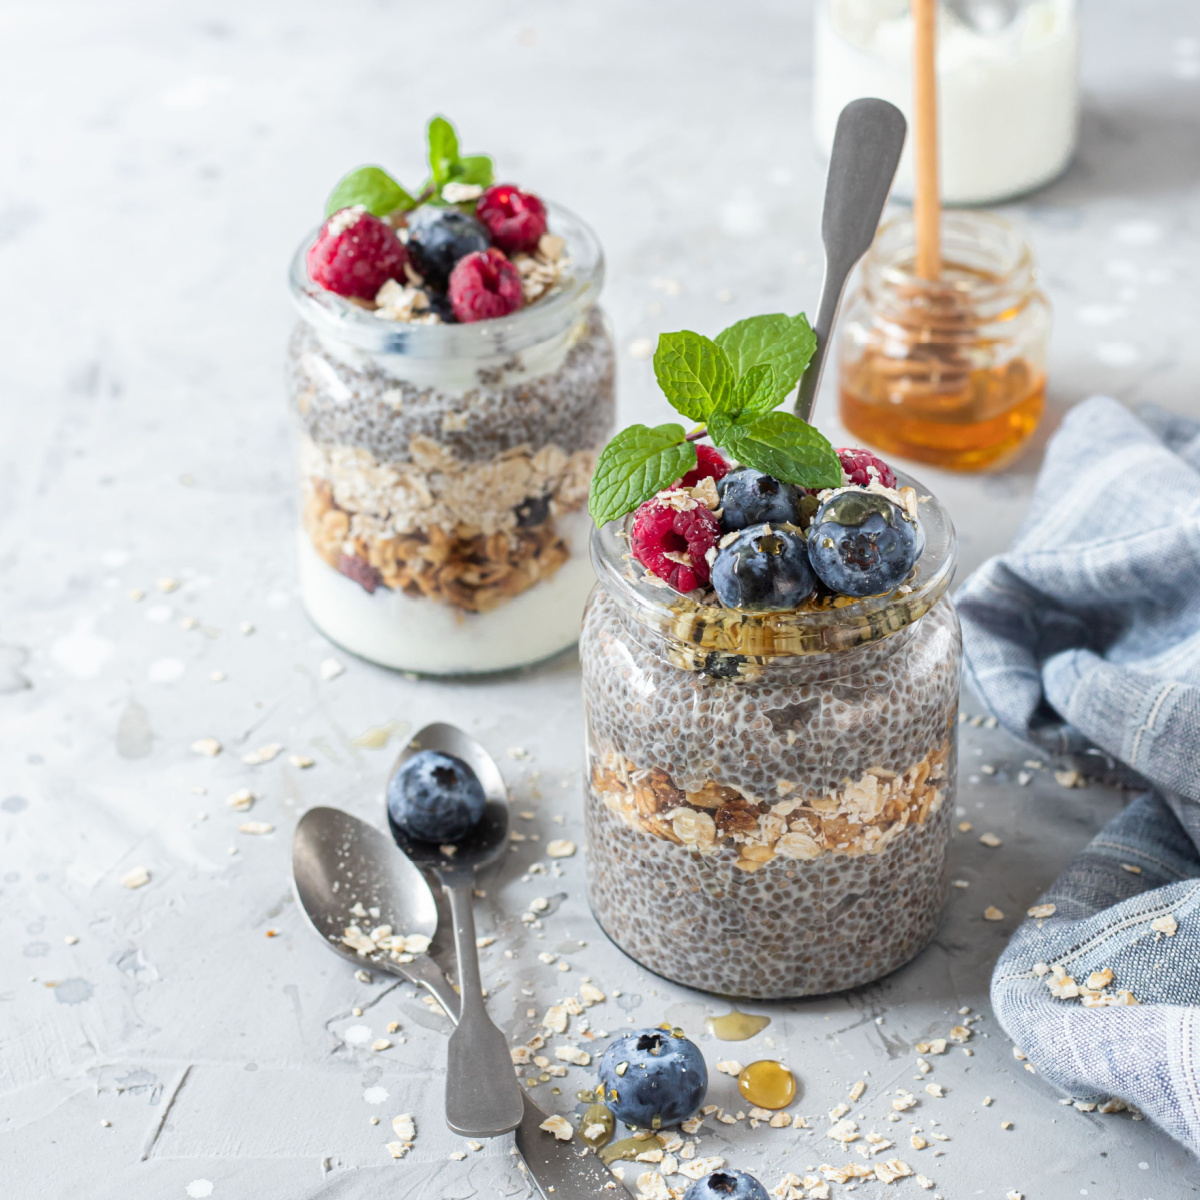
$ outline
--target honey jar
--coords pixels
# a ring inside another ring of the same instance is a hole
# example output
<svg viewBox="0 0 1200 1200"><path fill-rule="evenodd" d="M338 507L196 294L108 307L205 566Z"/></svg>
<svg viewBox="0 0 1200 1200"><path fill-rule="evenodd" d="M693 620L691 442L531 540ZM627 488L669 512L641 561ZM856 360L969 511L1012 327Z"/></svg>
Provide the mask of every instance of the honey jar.
<svg viewBox="0 0 1200 1200"><path fill-rule="evenodd" d="M855 438L889 453L953 469L972 471L998 467L1013 458L1034 432L1043 414L1050 307L1038 284L1034 257L1028 241L1011 223L989 211L946 211L942 217L942 271L938 280L919 279L915 271L915 236L911 212L884 224L863 262L859 287L847 305L838 347L841 422Z"/></svg>

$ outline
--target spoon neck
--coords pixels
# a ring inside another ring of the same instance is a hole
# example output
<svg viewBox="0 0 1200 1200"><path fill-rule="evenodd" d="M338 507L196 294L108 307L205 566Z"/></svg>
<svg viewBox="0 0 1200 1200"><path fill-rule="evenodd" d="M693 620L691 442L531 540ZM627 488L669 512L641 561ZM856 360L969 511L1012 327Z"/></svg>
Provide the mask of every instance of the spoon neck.
<svg viewBox="0 0 1200 1200"><path fill-rule="evenodd" d="M473 907L472 878L457 878L446 882L444 886L448 896L453 924L461 997L462 1015L465 1020L470 1011L483 1009L481 976L479 968Z"/></svg>

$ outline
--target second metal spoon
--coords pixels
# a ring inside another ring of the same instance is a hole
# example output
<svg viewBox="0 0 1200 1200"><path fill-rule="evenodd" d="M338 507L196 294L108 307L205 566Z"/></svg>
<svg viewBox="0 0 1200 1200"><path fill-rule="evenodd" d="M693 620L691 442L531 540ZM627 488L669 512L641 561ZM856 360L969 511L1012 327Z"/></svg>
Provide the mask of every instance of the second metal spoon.
<svg viewBox="0 0 1200 1200"><path fill-rule="evenodd" d="M409 757L421 750L436 750L459 758L474 770L488 801L479 824L450 851L409 837L389 819L389 827L398 846L417 867L435 874L448 896L453 924L461 1005L460 1020L449 1040L445 1119L453 1131L467 1137L493 1137L514 1130L523 1117L522 1091L514 1072L506 1037L489 1016L484 1003L473 912L473 889L476 869L502 855L508 842L508 790L494 761L474 739L449 724L432 724L417 732L393 766L393 777Z"/></svg>

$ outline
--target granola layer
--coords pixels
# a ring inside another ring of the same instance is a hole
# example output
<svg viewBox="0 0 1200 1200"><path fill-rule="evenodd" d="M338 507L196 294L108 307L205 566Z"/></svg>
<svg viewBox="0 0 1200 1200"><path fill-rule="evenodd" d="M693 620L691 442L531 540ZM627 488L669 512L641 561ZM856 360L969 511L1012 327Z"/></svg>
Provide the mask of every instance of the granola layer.
<svg viewBox="0 0 1200 1200"><path fill-rule="evenodd" d="M735 868L752 873L777 857L813 860L824 855L878 854L909 827L922 826L944 803L950 744L947 740L901 774L883 767L872 767L856 780L847 779L832 794L804 795L797 785L782 780L776 785L781 798L770 803L745 797L735 789L707 780L699 789L687 791L659 767L639 767L612 749L591 763L591 785L595 796L633 828L677 844L694 853L711 856L727 846L736 850Z"/></svg>

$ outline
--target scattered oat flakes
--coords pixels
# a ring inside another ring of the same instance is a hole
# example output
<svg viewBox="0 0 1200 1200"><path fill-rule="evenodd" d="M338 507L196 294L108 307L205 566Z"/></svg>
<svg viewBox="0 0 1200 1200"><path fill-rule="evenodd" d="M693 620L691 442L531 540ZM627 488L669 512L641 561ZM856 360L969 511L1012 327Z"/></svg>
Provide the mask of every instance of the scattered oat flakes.
<svg viewBox="0 0 1200 1200"><path fill-rule="evenodd" d="M64 936L64 941L66 945L76 945L80 940L77 935L69 934Z"/></svg>
<svg viewBox="0 0 1200 1200"><path fill-rule="evenodd" d="M556 839L549 842L546 846L546 853L550 858L558 859L574 856L577 848L574 842L566 839Z"/></svg>
<svg viewBox="0 0 1200 1200"><path fill-rule="evenodd" d="M579 1066L588 1066L591 1062L591 1054L577 1047L569 1046L560 1046L555 1048L555 1056L560 1060Z"/></svg>
<svg viewBox="0 0 1200 1200"><path fill-rule="evenodd" d="M989 832L981 835L978 840L982 844L990 848L998 848L1002 843L1002 839L993 833Z"/></svg>
<svg viewBox="0 0 1200 1200"><path fill-rule="evenodd" d="M386 1142L386 1148L394 1159L398 1160L404 1157L411 1148L411 1145L398 1141Z"/></svg>
<svg viewBox="0 0 1200 1200"><path fill-rule="evenodd" d="M792 1121L792 1128L801 1129L805 1129L809 1128L806 1117L798 1113L797 1112Z"/></svg>
<svg viewBox="0 0 1200 1200"><path fill-rule="evenodd" d="M866 1082L861 1080L855 1083L851 1088L849 1092L849 1100L856 1101L862 1096L866 1089Z"/></svg>
<svg viewBox="0 0 1200 1200"><path fill-rule="evenodd" d="M1177 931L1178 925L1176 918L1169 913L1154 919L1151 923L1151 929L1156 933L1168 937L1173 937Z"/></svg>
<svg viewBox="0 0 1200 1200"><path fill-rule="evenodd" d="M1005 1200L1024 1200L1024 1194L1018 1190L1012 1189L1007 1192L1005 1196Z"/></svg>
<svg viewBox="0 0 1200 1200"><path fill-rule="evenodd" d="M1097 991L1102 990L1108 986L1113 980L1114 974L1110 967L1092 972L1089 976L1086 985L1088 989Z"/></svg>
<svg viewBox="0 0 1200 1200"><path fill-rule="evenodd" d="M874 1169L876 1178L881 1182L890 1183L898 1179L910 1176L914 1173L908 1165L898 1158L893 1158L885 1161L876 1163Z"/></svg>
<svg viewBox="0 0 1200 1200"><path fill-rule="evenodd" d="M238 826L238 831L245 834L256 835L262 835L271 833L274 829L273 825L269 823L257 821L252 821L243 823Z"/></svg>
<svg viewBox="0 0 1200 1200"><path fill-rule="evenodd" d="M255 751L242 755L242 761L249 765L259 765L273 760L284 747L279 743L274 743L262 747Z"/></svg>
<svg viewBox="0 0 1200 1200"><path fill-rule="evenodd" d="M393 1118L392 1127L396 1137L405 1142L411 1142L415 1140L416 1132L414 1118L409 1114L402 1114Z"/></svg>
<svg viewBox="0 0 1200 1200"><path fill-rule="evenodd" d="M1070 789L1083 786L1083 781L1080 773L1076 770L1062 770L1053 772L1055 780L1061 787Z"/></svg>
<svg viewBox="0 0 1200 1200"><path fill-rule="evenodd" d="M693 1180L698 1180L725 1165L725 1160L719 1156L710 1156L693 1160L681 1166L678 1173Z"/></svg>
<svg viewBox="0 0 1200 1200"><path fill-rule="evenodd" d="M921 1150L927 1147L928 1143L925 1139L915 1132L910 1137L910 1146L915 1150Z"/></svg>
<svg viewBox="0 0 1200 1200"><path fill-rule="evenodd" d="M990 906L983 912L983 918L988 921L1000 921L1004 919L1004 914L1001 910L994 906Z"/></svg>
<svg viewBox="0 0 1200 1200"><path fill-rule="evenodd" d="M931 1189L935 1186L934 1181L923 1174L919 1173L915 1177L915 1181L925 1190Z"/></svg>
<svg viewBox="0 0 1200 1200"><path fill-rule="evenodd" d="M698 1132L702 1125L703 1121L703 1116L697 1116L687 1119L681 1123L681 1128L684 1133L689 1134L694 1134Z"/></svg>
<svg viewBox="0 0 1200 1200"><path fill-rule="evenodd" d="M965 889L970 886L969 881L958 879L952 880L952 886L959 889Z"/></svg>
<svg viewBox="0 0 1200 1200"><path fill-rule="evenodd" d="M1033 905L1027 911L1027 915L1032 918L1043 919L1050 917L1056 912L1056 905L1052 903Z"/></svg>
<svg viewBox="0 0 1200 1200"><path fill-rule="evenodd" d="M736 1060L723 1060L716 1063L716 1070L722 1073L735 1077L739 1075L743 1069L742 1065Z"/></svg>
<svg viewBox="0 0 1200 1200"><path fill-rule="evenodd" d="M221 751L222 747L220 742L215 737L206 737L194 741L191 745L191 750L198 754L210 757L216 757Z"/></svg>
<svg viewBox="0 0 1200 1200"><path fill-rule="evenodd" d="M1139 875L1143 872L1140 867L1132 864L1122 863L1121 862L1120 867L1127 872L1135 875Z"/></svg>
<svg viewBox="0 0 1200 1200"><path fill-rule="evenodd" d="M215 671L211 672L209 676L210 681L215 682L223 682L227 677L225 672L216 669Z"/></svg>
<svg viewBox="0 0 1200 1200"><path fill-rule="evenodd" d="M910 1093L900 1089L897 1098L892 1100L891 1105L892 1109L897 1112L905 1111L914 1107L917 1103L916 1097Z"/></svg>
<svg viewBox="0 0 1200 1200"><path fill-rule="evenodd" d="M160 591L164 593L171 593L175 591L179 588L179 581L173 578L167 577L157 579L157 585Z"/></svg>
<svg viewBox="0 0 1200 1200"><path fill-rule="evenodd" d="M251 808L257 797L251 790L244 788L231 794L227 798L227 805L237 811L245 811Z"/></svg>
<svg viewBox="0 0 1200 1200"><path fill-rule="evenodd" d="M1013 1127L1013 1121L1001 1121L1001 1125L1000 1127L1004 1130L1011 1130Z"/></svg>
<svg viewBox="0 0 1200 1200"><path fill-rule="evenodd" d="M792 1119L786 1112L777 1112L770 1115L768 1124L772 1128L787 1128L791 1127Z"/></svg>
<svg viewBox="0 0 1200 1200"><path fill-rule="evenodd" d="M336 659L331 657L322 661L319 669L322 680L326 681L330 681L341 675L345 670L345 666Z"/></svg>
<svg viewBox="0 0 1200 1200"><path fill-rule="evenodd" d="M289 756L288 761L291 766L298 769L307 769L315 766L315 760L307 756L293 754Z"/></svg>
<svg viewBox="0 0 1200 1200"><path fill-rule="evenodd" d="M932 1082L925 1085L925 1091L931 1095L939 1098L944 1096L942 1085Z"/></svg>
<svg viewBox="0 0 1200 1200"><path fill-rule="evenodd" d="M120 880L122 886L132 890L137 889L149 883L151 877L149 871L143 866L134 866Z"/></svg>
<svg viewBox="0 0 1200 1200"><path fill-rule="evenodd" d="M982 764L980 768L981 772L986 775L993 776L996 774L996 767L991 764Z"/></svg>
<svg viewBox="0 0 1200 1200"><path fill-rule="evenodd" d="M606 998L604 993L589 982L585 982L581 984L579 991L579 997L582 1005L586 1008L598 1003L604 1002Z"/></svg>
<svg viewBox="0 0 1200 1200"><path fill-rule="evenodd" d="M461 1161L465 1159L467 1155L465 1150L455 1150L450 1153L449 1158L452 1161Z"/></svg>
<svg viewBox="0 0 1200 1200"><path fill-rule="evenodd" d="M958 824L958 831L962 833L967 833L973 831L973 826L971 822L967 821L963 821Z"/></svg>
<svg viewBox="0 0 1200 1200"><path fill-rule="evenodd" d="M836 1122L850 1112L850 1106L844 1102L839 1102L834 1108L830 1110L828 1115L830 1122Z"/></svg>
<svg viewBox="0 0 1200 1200"><path fill-rule="evenodd" d="M855 1121L847 1119L840 1119L826 1133L826 1137L840 1142L845 1145L858 1139L858 1127Z"/></svg>
<svg viewBox="0 0 1200 1200"><path fill-rule="evenodd" d="M540 1129L552 1134L557 1140L570 1141L574 1132L570 1123L563 1116L555 1114L549 1117L539 1125Z"/></svg>
<svg viewBox="0 0 1200 1200"><path fill-rule="evenodd" d="M563 1005L554 1005L548 1008L542 1022L543 1026L558 1034L566 1033L568 1025L568 1013Z"/></svg>
<svg viewBox="0 0 1200 1200"><path fill-rule="evenodd" d="M972 1030L968 1027L964 1025L956 1025L950 1030L949 1039L961 1045L967 1042L972 1035Z"/></svg>
<svg viewBox="0 0 1200 1200"><path fill-rule="evenodd" d="M379 1038L374 1041L371 1047L372 1051L379 1052L391 1048L392 1043L389 1039L383 1038Z"/></svg>
<svg viewBox="0 0 1200 1200"><path fill-rule="evenodd" d="M985 1096L982 1102L983 1106L988 1107L993 1103L993 1098L989 1096Z"/></svg>

